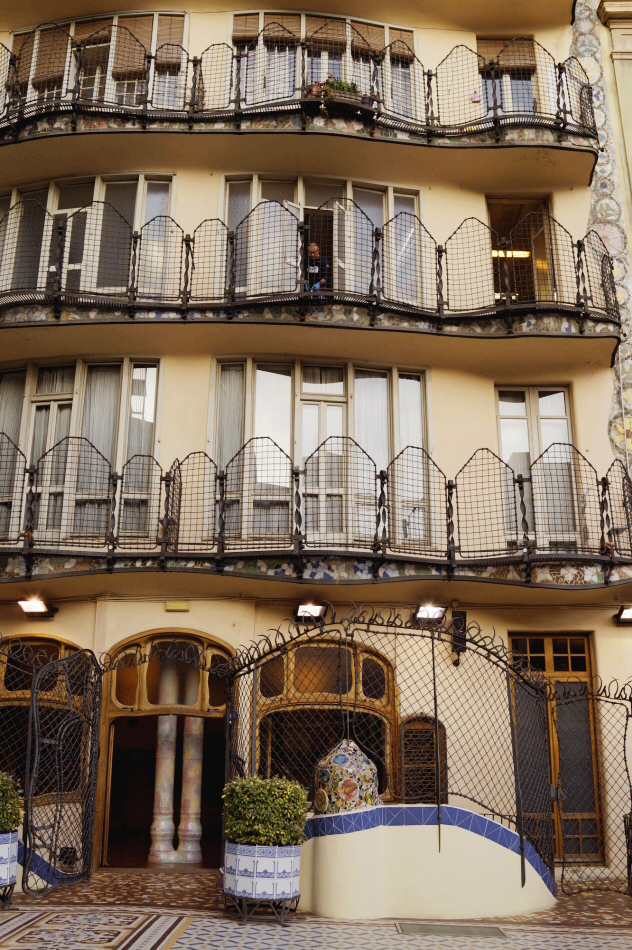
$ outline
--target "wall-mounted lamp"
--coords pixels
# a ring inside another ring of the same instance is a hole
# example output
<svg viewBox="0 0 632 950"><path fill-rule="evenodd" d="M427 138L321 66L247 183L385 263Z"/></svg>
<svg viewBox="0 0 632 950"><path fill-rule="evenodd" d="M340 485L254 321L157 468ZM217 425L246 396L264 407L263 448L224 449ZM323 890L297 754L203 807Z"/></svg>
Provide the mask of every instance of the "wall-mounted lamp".
<svg viewBox="0 0 632 950"><path fill-rule="evenodd" d="M307 604L301 604L297 609L297 619L318 619L324 617L326 609L325 605Z"/></svg>
<svg viewBox="0 0 632 950"><path fill-rule="evenodd" d="M614 619L617 625L632 625L632 606L626 605L622 605L619 610L614 616Z"/></svg>
<svg viewBox="0 0 632 950"><path fill-rule="evenodd" d="M463 610L452 609L452 653L456 655L452 665L459 666L461 655L467 650L467 612Z"/></svg>
<svg viewBox="0 0 632 950"><path fill-rule="evenodd" d="M432 604L425 604L418 607L416 618L423 621L432 621L438 623L442 622L444 618L446 609L445 607L430 605Z"/></svg>
<svg viewBox="0 0 632 950"><path fill-rule="evenodd" d="M58 608L54 607L37 595L26 600L19 600L18 604L29 619L50 619L58 612Z"/></svg>

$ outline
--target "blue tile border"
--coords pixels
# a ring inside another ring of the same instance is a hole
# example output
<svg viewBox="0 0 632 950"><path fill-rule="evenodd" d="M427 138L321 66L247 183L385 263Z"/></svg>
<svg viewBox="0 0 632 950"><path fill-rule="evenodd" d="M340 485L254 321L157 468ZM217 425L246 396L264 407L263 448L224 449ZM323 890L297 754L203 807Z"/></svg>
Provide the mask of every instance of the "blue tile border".
<svg viewBox="0 0 632 950"><path fill-rule="evenodd" d="M428 804L411 805L380 805L332 815L315 816L308 819L305 826L305 840L333 835L346 834L382 826L437 825L437 806ZM441 824L456 826L486 838L504 848L518 854L520 850L520 840L517 832L470 810L455 806L443 805L441 809ZM557 889L554 877L530 842L524 839L525 859L542 879L549 891L556 897Z"/></svg>

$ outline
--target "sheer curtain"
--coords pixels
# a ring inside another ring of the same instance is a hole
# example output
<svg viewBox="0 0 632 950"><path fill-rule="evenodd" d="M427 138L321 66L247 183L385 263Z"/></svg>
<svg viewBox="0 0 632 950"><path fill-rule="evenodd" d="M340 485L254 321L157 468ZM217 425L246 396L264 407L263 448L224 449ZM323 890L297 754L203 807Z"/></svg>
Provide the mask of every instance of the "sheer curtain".
<svg viewBox="0 0 632 950"><path fill-rule="evenodd" d="M88 440L113 464L115 448L120 384L120 367L116 365L88 366L82 425L82 436Z"/></svg>
<svg viewBox="0 0 632 950"><path fill-rule="evenodd" d="M16 445L19 438L26 375L24 371L4 373L0 378L0 433L4 432Z"/></svg>
<svg viewBox="0 0 632 950"><path fill-rule="evenodd" d="M374 461L378 472L387 468L389 461L388 402L387 374L368 370L355 370L355 439Z"/></svg>
<svg viewBox="0 0 632 950"><path fill-rule="evenodd" d="M227 462L239 451L243 443L244 385L244 364L226 364L221 366L219 397L217 452L217 468L225 470Z"/></svg>

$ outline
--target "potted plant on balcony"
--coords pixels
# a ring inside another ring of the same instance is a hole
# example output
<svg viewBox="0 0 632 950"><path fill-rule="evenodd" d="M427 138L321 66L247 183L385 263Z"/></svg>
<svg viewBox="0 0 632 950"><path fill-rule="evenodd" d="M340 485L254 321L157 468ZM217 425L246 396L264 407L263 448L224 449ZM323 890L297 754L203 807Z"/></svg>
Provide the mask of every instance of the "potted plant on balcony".
<svg viewBox="0 0 632 950"><path fill-rule="evenodd" d="M353 112L372 113L375 100L374 94L361 94L355 82L349 82L329 76L322 86L322 98L323 108L327 112L331 109L346 112Z"/></svg>
<svg viewBox="0 0 632 950"><path fill-rule="evenodd" d="M18 837L18 829L23 817L23 802L19 785L11 775L0 771L0 900L9 905L16 881L17 871Z"/></svg>
<svg viewBox="0 0 632 950"><path fill-rule="evenodd" d="M225 786L223 794L223 814L226 842L224 880L225 901L240 912L244 922L262 905L267 905L283 925L289 911L296 911L300 894L300 860L307 806L307 792L300 784L283 778L264 779L253 777L232 781Z"/></svg>

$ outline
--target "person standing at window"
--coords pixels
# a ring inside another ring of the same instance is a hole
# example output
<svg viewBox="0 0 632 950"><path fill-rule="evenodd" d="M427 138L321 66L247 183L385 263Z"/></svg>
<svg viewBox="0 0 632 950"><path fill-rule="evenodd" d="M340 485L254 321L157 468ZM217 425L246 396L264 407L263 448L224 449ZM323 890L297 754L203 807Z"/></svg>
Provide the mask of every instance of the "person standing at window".
<svg viewBox="0 0 632 950"><path fill-rule="evenodd" d="M325 256L320 254L320 247L317 243L313 242L309 244L306 266L306 275L305 290L309 292L323 290L327 289L327 285L330 277L330 266Z"/></svg>

